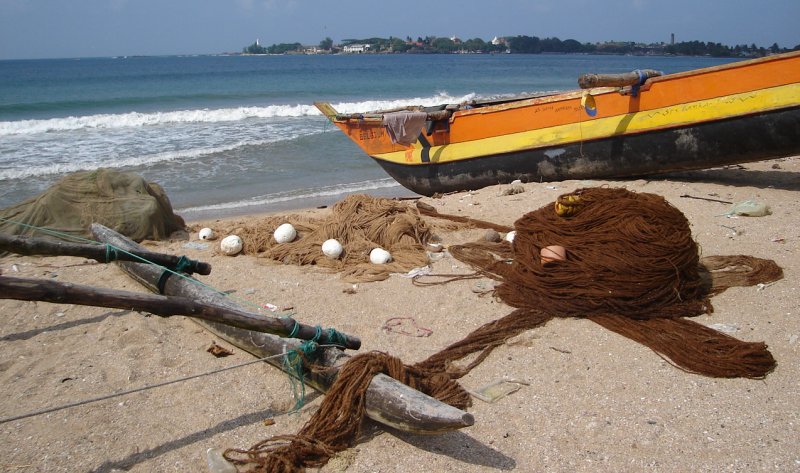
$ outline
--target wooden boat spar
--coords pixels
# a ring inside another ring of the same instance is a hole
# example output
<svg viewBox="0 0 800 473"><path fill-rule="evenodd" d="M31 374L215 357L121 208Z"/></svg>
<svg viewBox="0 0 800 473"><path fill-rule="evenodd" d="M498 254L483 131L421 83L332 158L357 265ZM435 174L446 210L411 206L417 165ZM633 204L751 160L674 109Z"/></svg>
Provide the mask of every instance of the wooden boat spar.
<svg viewBox="0 0 800 473"><path fill-rule="evenodd" d="M339 114L329 103L317 102L316 107L403 186L422 195L479 188L520 179L525 182L602 178L622 178L756 161L800 154L800 51L668 75L639 71L609 80L608 76L585 75L579 82L586 90L512 100L444 105L432 108L412 107L408 109L360 114Z"/></svg>
<svg viewBox="0 0 800 473"><path fill-rule="evenodd" d="M366 415L373 420L404 431L423 434L433 434L450 431L473 425L475 420L471 414L443 403L409 387L383 374L378 374L373 379L366 393ZM179 296L236 310L242 310L235 302L206 286L198 283L189 276L162 278L164 270L157 265L127 261L117 261L118 265L130 276L152 291L157 292L160 284L165 295ZM258 357L265 357L282 354L299 347L300 341L202 319L192 319L197 323L226 341ZM340 367L349 357L339 348L326 348L319 363L332 369L325 372L307 371L305 382L316 389L325 392L334 380ZM129 251L144 251L143 247L116 232L99 224L91 224L91 230L96 240ZM267 359L270 364L282 369L283 357Z"/></svg>

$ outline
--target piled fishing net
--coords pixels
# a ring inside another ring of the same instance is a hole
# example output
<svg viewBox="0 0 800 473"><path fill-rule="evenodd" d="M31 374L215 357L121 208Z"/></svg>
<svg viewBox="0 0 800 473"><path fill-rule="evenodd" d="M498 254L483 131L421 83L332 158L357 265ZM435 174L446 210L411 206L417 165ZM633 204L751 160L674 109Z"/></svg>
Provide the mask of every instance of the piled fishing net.
<svg viewBox="0 0 800 473"><path fill-rule="evenodd" d="M385 353L375 352L355 356L344 366L318 411L298 434L274 437L245 450L229 449L224 455L235 464L259 471L291 472L324 465L333 454L349 447L359 434L366 390L373 375L381 372L455 407L464 408L472 404L469 395L455 382L484 360L494 348L520 333L542 325L554 317L583 317L650 348L683 370L709 376L763 378L775 367L775 361L763 342L744 342L687 319L713 310L709 297L733 286L771 282L782 278L782 271L774 262L746 256L722 256L700 259L685 216L660 196L617 189L580 189L515 221L516 237L512 243L484 241L449 247L453 256L473 266L478 273L501 281L494 294L515 309L507 316L481 326L463 339L411 367ZM543 260L541 250L554 244L566 248L565 259ZM420 211L434 218L451 218L469 224L464 217L441 215L421 205ZM478 353L467 366L457 367L454 362L472 354ZM485 222L471 221L478 226Z"/></svg>
<svg viewBox="0 0 800 473"><path fill-rule="evenodd" d="M171 233L186 228L183 219L174 213L170 202L164 190L157 184L148 182L135 173L126 173L108 169L100 169L90 172L79 172L68 175L39 195L13 206L0 210L0 233L15 235L32 235L40 228L46 228L55 232L91 238L89 227L92 223L100 223L136 241L147 239L157 240L167 238Z"/></svg>
<svg viewBox="0 0 800 473"><path fill-rule="evenodd" d="M376 281L386 279L390 273L405 272L429 264L425 246L435 238L431 229L414 208L401 201L362 195L351 195L335 204L328 214L317 218L294 215L262 218L256 223L227 230L242 237L244 253L286 264L305 265L315 265L340 272L344 280L351 282ZM278 244L273 238L273 232L281 223L291 223L299 234L293 242ZM322 243L329 239L337 239L345 249L339 259L331 259L321 252ZM369 255L376 246L389 251L393 261L382 265L370 264Z"/></svg>

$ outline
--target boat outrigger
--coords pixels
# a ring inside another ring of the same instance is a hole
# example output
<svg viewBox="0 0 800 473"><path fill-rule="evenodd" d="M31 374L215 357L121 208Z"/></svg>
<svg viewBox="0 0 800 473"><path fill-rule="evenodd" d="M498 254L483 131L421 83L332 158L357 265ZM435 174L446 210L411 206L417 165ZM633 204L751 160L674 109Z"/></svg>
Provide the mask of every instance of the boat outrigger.
<svg viewBox="0 0 800 473"><path fill-rule="evenodd" d="M370 419L403 431L421 434L438 434L474 425L474 418L472 414L443 403L383 374L378 374L372 380L366 392L366 414ZM157 265L128 261L117 261L121 269L132 278L151 290L171 296L185 297L199 302L242 311L238 304L216 291L195 281L189 276L163 278L164 270ZM226 341L258 357L272 357L266 361L283 370L283 357L274 357L298 349L301 341L293 338L284 338L268 333L241 328L230 324L195 318L195 322ZM337 376L339 369L350 357L336 346L324 349L319 364L331 369L323 370L304 369L304 382L325 393ZM144 251L143 247L124 236L99 224L91 224L91 230L96 240L127 251Z"/></svg>
<svg viewBox="0 0 800 473"><path fill-rule="evenodd" d="M702 169L800 154L800 51L667 75L645 70L614 76L583 75L578 82L585 90L500 101L475 102L341 115L327 102L315 102L318 109L403 186L422 195L474 189L519 180L526 182L635 177L682 170Z"/></svg>

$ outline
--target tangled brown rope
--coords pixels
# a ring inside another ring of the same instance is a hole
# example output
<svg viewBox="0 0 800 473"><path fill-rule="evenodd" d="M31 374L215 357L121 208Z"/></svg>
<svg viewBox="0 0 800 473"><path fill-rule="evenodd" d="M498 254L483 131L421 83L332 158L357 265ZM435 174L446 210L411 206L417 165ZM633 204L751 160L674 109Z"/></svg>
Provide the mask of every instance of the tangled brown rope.
<svg viewBox="0 0 800 473"><path fill-rule="evenodd" d="M516 236L513 244L478 242L449 248L453 256L472 265L479 273L501 281L495 294L516 309L505 317L488 323L438 353L413 366L404 365L401 360L384 353L374 352L353 357L344 367L316 413L297 435L272 437L246 450L229 449L225 456L238 465L248 465L256 471L291 472L324 465L333 454L349 447L359 434L367 386L374 375L381 372L449 404L463 409L471 404L470 396L455 382L484 360L492 350L517 334L542 325L554 317L586 317L600 325L647 346L684 370L710 376L762 378L774 368L776 362L763 343L743 342L684 318L712 312L709 296L733 286L770 282L782 278L782 270L773 262L744 256L700 258L684 215L659 196L633 193L622 189L581 189L519 219L515 224ZM550 244L567 248L567 259L543 262L539 251ZM479 353L466 367L456 368L454 362L474 353Z"/></svg>

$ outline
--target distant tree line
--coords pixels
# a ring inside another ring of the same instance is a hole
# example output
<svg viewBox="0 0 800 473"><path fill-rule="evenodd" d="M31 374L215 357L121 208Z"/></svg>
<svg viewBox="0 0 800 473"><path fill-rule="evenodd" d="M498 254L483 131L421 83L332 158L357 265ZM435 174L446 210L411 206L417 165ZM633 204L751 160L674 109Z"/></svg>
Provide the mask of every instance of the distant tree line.
<svg viewBox="0 0 800 473"><path fill-rule="evenodd" d="M265 47L255 43L242 49L244 54L279 54L311 52L323 52L334 53L342 51L347 45L368 44L370 53L494 53L532 54L555 53L611 54L712 56L719 57L754 57L800 49L800 44L791 49L782 48L775 42L770 48L758 47L754 44L746 45L727 46L719 43L695 41L681 42L673 44L659 43L648 44L631 42L582 43L573 39L561 40L557 37L547 38L519 35L488 42L478 38L464 40L431 36L419 37L415 40L408 36L404 38L391 37L387 38L344 39L338 46L328 37L320 42L318 46L304 46L299 43L281 43Z"/></svg>

